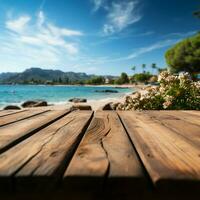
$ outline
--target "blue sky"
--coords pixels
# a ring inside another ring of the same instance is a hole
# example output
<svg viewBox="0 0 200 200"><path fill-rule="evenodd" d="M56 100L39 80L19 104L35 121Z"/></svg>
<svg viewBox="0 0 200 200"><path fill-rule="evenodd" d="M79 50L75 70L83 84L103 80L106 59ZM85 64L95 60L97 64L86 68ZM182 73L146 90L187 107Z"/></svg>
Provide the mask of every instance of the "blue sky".
<svg viewBox="0 0 200 200"><path fill-rule="evenodd" d="M131 66L136 65L137 72L142 71L141 66L144 62L150 70L151 63L157 63L157 67L165 67L164 53L171 46L180 40L193 34L199 30L200 21L192 16L192 12L196 10L200 7L200 0L0 0L0 72L15 71L22 71L27 68L34 67L40 67L46 69L59 69L65 71L85 72L91 74L108 74L119 75L122 71L131 74Z"/></svg>

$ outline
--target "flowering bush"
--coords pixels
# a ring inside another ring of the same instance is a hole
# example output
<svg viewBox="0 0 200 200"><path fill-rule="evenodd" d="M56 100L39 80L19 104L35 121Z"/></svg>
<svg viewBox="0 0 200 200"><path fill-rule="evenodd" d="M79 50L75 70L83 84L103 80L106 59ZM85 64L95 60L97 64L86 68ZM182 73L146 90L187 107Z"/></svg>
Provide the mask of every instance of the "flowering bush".
<svg viewBox="0 0 200 200"><path fill-rule="evenodd" d="M177 110L181 109L188 110L200 110L200 81L196 82L192 81L189 74L185 73L179 74L179 76L173 75L166 71L159 74L158 81L161 85L157 87L151 87L145 90L145 93L141 93L137 92L132 96L127 96L125 101L123 104L119 104L117 107L118 110L134 110L138 109L145 110L164 110L162 109L171 110Z"/></svg>

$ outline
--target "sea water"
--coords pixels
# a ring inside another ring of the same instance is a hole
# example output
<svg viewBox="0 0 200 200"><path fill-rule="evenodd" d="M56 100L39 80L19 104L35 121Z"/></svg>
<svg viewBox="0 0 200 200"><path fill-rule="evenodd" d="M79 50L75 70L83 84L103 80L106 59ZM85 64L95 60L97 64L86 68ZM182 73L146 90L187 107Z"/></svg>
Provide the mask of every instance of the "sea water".
<svg viewBox="0 0 200 200"><path fill-rule="evenodd" d="M89 100L99 100L109 98L119 98L123 96L128 93L130 93L134 90L129 88L122 89L111 87L103 87L97 86L99 87L91 86L59 86L37 85L0 85L0 108L1 108L6 105L12 104L15 105L19 105L23 102L29 100L45 100L50 104L60 104L68 102L69 99L74 97L81 98L85 98ZM96 92L96 90L116 90L119 92L117 93L106 93Z"/></svg>

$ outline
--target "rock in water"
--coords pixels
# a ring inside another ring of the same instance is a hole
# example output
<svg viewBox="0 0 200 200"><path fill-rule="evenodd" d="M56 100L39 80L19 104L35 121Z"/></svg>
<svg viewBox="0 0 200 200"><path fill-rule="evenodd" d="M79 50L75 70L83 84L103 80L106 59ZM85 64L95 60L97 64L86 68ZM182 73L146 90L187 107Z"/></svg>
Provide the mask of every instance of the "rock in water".
<svg viewBox="0 0 200 200"><path fill-rule="evenodd" d="M37 107L48 106L47 102L46 101L42 101L38 100L39 101L28 101L24 102L21 106L24 108L33 107Z"/></svg>
<svg viewBox="0 0 200 200"><path fill-rule="evenodd" d="M106 93L118 93L118 91L116 90L95 90L95 92Z"/></svg>
<svg viewBox="0 0 200 200"><path fill-rule="evenodd" d="M92 110L92 107L89 105L74 105L73 104L72 109L79 110Z"/></svg>
<svg viewBox="0 0 200 200"><path fill-rule="evenodd" d="M112 109L114 110L118 109L117 108L120 104L120 102L116 102L118 103L113 103L112 105Z"/></svg>
<svg viewBox="0 0 200 200"><path fill-rule="evenodd" d="M106 104L100 109L103 110L116 110L116 109L120 103L119 102L115 103L111 102Z"/></svg>
<svg viewBox="0 0 200 200"><path fill-rule="evenodd" d="M4 106L4 110L19 110L22 109L18 106L14 105L9 105L5 107Z"/></svg>
<svg viewBox="0 0 200 200"><path fill-rule="evenodd" d="M112 103L108 103L104 105L101 110L113 110L112 105Z"/></svg>
<svg viewBox="0 0 200 200"><path fill-rule="evenodd" d="M117 86L114 88L119 89L129 89L129 87L119 87Z"/></svg>
<svg viewBox="0 0 200 200"><path fill-rule="evenodd" d="M69 102L79 103L83 103L87 102L87 99L83 98L71 98L73 99L69 99Z"/></svg>
<svg viewBox="0 0 200 200"><path fill-rule="evenodd" d="M41 107L48 106L48 103L45 101L41 101L37 103L32 107Z"/></svg>

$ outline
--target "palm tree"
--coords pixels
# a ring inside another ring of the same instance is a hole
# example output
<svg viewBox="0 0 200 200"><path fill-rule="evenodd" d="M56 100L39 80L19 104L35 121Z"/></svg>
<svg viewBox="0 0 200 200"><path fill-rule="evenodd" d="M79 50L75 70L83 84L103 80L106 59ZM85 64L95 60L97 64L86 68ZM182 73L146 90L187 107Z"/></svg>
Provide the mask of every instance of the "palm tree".
<svg viewBox="0 0 200 200"><path fill-rule="evenodd" d="M142 64L143 72L144 74L145 72L146 64Z"/></svg>
<svg viewBox="0 0 200 200"><path fill-rule="evenodd" d="M134 66L131 68L134 72L135 75L136 66Z"/></svg>
<svg viewBox="0 0 200 200"><path fill-rule="evenodd" d="M161 73L163 71L167 71L167 68L157 68L159 73Z"/></svg>
<svg viewBox="0 0 200 200"><path fill-rule="evenodd" d="M193 13L195 17L196 16L198 18L200 18L200 10L197 11Z"/></svg>
<svg viewBox="0 0 200 200"><path fill-rule="evenodd" d="M151 68L152 66L152 75L155 68L156 70L157 68L157 67L156 63L152 63Z"/></svg>

